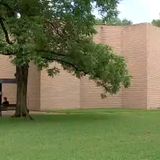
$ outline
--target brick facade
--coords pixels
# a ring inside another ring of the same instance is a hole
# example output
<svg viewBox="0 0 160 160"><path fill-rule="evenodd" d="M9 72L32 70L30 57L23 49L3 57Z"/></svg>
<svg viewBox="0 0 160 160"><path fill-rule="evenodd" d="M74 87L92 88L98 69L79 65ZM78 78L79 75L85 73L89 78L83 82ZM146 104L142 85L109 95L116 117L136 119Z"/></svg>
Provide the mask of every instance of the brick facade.
<svg viewBox="0 0 160 160"><path fill-rule="evenodd" d="M156 108L160 108L160 72L160 66L159 68L160 60L160 29L156 27L149 25L147 25L147 61L147 104L148 109Z"/></svg>
<svg viewBox="0 0 160 160"><path fill-rule="evenodd" d="M105 99L101 99L100 93L102 93L102 88L97 87L93 81L91 81L86 77L79 80L70 74L63 70L59 75L54 78L49 77L44 69L42 72L38 71L36 67L32 63L29 71L28 94L28 104L30 109L35 110L51 110L56 109L79 108L144 108L148 109L153 108L160 108L160 69L159 65L160 57L160 29L149 24L137 24L139 25L125 26L127 27L109 26L103 25L96 28L98 32L94 38L94 41L97 43L107 44L113 47L116 53L121 55L125 57L130 72L132 76L132 83L130 88L126 89L122 88L118 94L114 96L109 96ZM9 61L8 57L4 56L0 56L0 61L1 67L0 74L0 78L14 78L15 68ZM10 101L14 103L16 96L16 85L11 84L9 85L3 85L3 96L7 96ZM51 64L56 66L60 67L60 65L56 64Z"/></svg>

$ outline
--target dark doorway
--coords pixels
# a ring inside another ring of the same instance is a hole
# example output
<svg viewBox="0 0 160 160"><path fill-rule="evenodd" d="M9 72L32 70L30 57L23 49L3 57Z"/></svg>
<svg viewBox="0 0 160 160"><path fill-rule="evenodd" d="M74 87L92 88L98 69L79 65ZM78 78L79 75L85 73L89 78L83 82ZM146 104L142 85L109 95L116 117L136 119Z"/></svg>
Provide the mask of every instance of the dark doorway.
<svg viewBox="0 0 160 160"><path fill-rule="evenodd" d="M16 79L10 79L4 78L6 79L0 79L0 107L2 103L2 91L3 93L2 85L5 84L16 84Z"/></svg>

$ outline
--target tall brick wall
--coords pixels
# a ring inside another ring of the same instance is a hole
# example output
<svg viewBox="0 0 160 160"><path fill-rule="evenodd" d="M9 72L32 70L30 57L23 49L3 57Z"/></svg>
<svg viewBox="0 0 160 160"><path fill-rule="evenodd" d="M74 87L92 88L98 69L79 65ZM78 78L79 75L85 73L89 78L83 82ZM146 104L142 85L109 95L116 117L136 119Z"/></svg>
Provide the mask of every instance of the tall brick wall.
<svg viewBox="0 0 160 160"><path fill-rule="evenodd" d="M117 53L115 54L120 54L121 56L122 52L122 32L124 28L125 27L117 26L109 26L103 25L99 25L96 27L97 33L94 37L94 41L97 43L108 45L112 46L114 51Z"/></svg>
<svg viewBox="0 0 160 160"><path fill-rule="evenodd" d="M114 96L112 96L108 95L107 98L103 99L101 97L101 93L103 93L104 92L102 88L96 86L95 82L94 82L90 80L89 81L87 77L82 79L81 78L80 89L80 98L81 102L80 104L81 108L118 108L122 107L121 100L121 92L118 94Z"/></svg>
<svg viewBox="0 0 160 160"><path fill-rule="evenodd" d="M116 97L110 97L107 99L111 98L111 103L109 104L113 107L116 106L116 107L120 106L126 108L146 108L147 106L147 45L147 35L147 25L145 24L138 24L140 25L135 25L123 27L115 26L98 26L97 30L98 32L97 36L95 36L95 42L105 44L111 45L116 52L116 53L121 55L125 57L129 70L129 71L132 76L132 80L131 85L132 86L127 89L122 89L119 94L119 100L117 99L118 98L114 99ZM97 90L90 93L97 92L98 94ZM105 103L106 107L109 103ZM91 101L89 97L88 102Z"/></svg>
<svg viewBox="0 0 160 160"><path fill-rule="evenodd" d="M148 63L147 68L148 78L147 76L148 88L148 98L147 96L148 104L148 109L151 108L160 108L160 65L159 67L160 63L160 28L156 27L153 26L148 24L147 27L147 61Z"/></svg>
<svg viewBox="0 0 160 160"><path fill-rule="evenodd" d="M10 61L11 61L8 56L0 55L0 78L15 78L14 73L15 75L15 67L13 64L12 65Z"/></svg>
<svg viewBox="0 0 160 160"><path fill-rule="evenodd" d="M37 68L32 62L30 65L28 79L28 94L27 98L28 104L29 109L36 110L40 110L40 72Z"/></svg>
<svg viewBox="0 0 160 160"><path fill-rule="evenodd" d="M59 75L57 75L53 78L48 76L47 72L44 69L41 73L40 96L41 110L45 110L62 109L80 108L80 80L70 74L62 69ZM60 65L57 64L53 64L49 67L58 66L56 67L61 68Z"/></svg>
<svg viewBox="0 0 160 160"><path fill-rule="evenodd" d="M103 93L103 89L99 87L97 87L95 83L87 78L82 78L84 79L81 79L81 102L81 108L98 108L96 107L103 108L111 108L115 107L118 108L122 107L122 105L121 90L117 95L113 96L108 95L107 98L103 99L101 98L100 94ZM121 54L121 47L122 29L124 28L120 27L111 26L101 25L103 26L98 26L96 27L97 33L94 38L94 41L99 44L107 44L113 47L113 48L117 54Z"/></svg>
<svg viewBox="0 0 160 160"><path fill-rule="evenodd" d="M124 108L146 108L147 106L147 46L146 42L147 26L146 24L137 24L139 25L134 25L126 27L124 27L122 34L122 52L124 57L125 57L129 70L129 71L132 76L131 86L127 89L123 89L122 94L122 103Z"/></svg>

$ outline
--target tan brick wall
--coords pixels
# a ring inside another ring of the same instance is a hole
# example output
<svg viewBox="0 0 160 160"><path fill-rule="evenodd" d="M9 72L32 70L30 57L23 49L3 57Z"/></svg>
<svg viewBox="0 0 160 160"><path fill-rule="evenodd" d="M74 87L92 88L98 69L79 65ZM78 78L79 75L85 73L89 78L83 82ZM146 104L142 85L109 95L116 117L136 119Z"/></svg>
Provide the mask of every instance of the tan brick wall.
<svg viewBox="0 0 160 160"><path fill-rule="evenodd" d="M30 65L28 79L28 94L27 98L28 104L29 109L36 110L40 110L40 72L37 68L32 62Z"/></svg>
<svg viewBox="0 0 160 160"><path fill-rule="evenodd" d="M145 24L141 24L137 25L134 25L125 27L109 26L99 26L97 27L98 35L94 37L95 42L105 44L112 46L115 51L119 54L124 56L127 62L129 70L132 76L132 83L131 87L127 89L123 89L119 94L120 94L119 98L122 102L120 104L120 100L116 99L114 98L116 97L111 97L111 106L118 106L118 104L123 107L126 108L146 108L147 106L147 45L146 47L147 43L146 37L147 33L147 25ZM97 92L90 89L91 93ZM89 97L88 102L90 99ZM89 87L92 88L94 87ZM95 98L92 94L93 97Z"/></svg>
<svg viewBox="0 0 160 160"><path fill-rule="evenodd" d="M10 63L11 59L10 60L8 56L6 56L0 55L0 78L15 78L14 73L15 75L15 66L14 65Z"/></svg>
<svg viewBox="0 0 160 160"><path fill-rule="evenodd" d="M121 106L121 93L117 94L118 95L112 96L108 95L107 98L103 99L101 97L101 93L103 93L104 92L102 88L98 87L97 86L93 81L89 80L87 79L89 78L85 78L81 79L81 88L80 92L81 102L81 108L120 108Z"/></svg>
<svg viewBox="0 0 160 160"><path fill-rule="evenodd" d="M122 49L122 32L124 28L125 27L115 26L111 26L101 25L96 27L97 33L94 38L94 41L97 43L108 45L112 47L113 47L113 49L116 53L121 55Z"/></svg>
<svg viewBox="0 0 160 160"><path fill-rule="evenodd" d="M80 80L73 76L67 72L63 70L61 70L60 74L55 76L54 78L48 76L47 72L44 69L41 73L41 94L40 98L41 102L41 110L48 110L59 109L63 109L80 108ZM57 67L61 68L60 65L56 64L53 64L49 67L52 67L56 65Z"/></svg>
<svg viewBox="0 0 160 160"><path fill-rule="evenodd" d="M160 66L159 68L160 62L160 28L156 27L153 26L148 24L147 29L148 29L147 36L147 48L148 54L147 59L148 63L147 68L148 76L147 80L148 84L148 98L147 96L148 104L148 108L160 108Z"/></svg>
<svg viewBox="0 0 160 160"><path fill-rule="evenodd" d="M122 105L121 90L117 95L113 96L108 95L107 98L103 99L102 99L100 95L104 92L102 88L96 86L96 84L92 81L87 78L83 78L82 80L81 78L81 108L114 108L112 107L118 108L122 107ZM94 41L97 43L103 44L107 44L113 47L113 48L117 54L121 54L121 47L122 29L124 28L115 26L109 26L103 25L101 26L96 26L97 33L95 37L94 36Z"/></svg>
<svg viewBox="0 0 160 160"><path fill-rule="evenodd" d="M123 89L122 93L122 101L123 107L128 108L146 108L147 106L147 59L147 55L146 38L147 28L146 24L141 24L137 25L134 25L126 27L124 27L122 37L122 51L123 55L125 58L128 65L129 70L132 76L132 80L131 85L128 89Z"/></svg>

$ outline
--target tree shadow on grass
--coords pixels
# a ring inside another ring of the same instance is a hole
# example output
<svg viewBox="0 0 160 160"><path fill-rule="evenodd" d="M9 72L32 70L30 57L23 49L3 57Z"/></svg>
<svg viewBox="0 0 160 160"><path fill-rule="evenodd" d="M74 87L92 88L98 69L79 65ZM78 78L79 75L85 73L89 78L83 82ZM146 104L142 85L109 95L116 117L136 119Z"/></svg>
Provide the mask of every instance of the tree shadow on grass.
<svg viewBox="0 0 160 160"><path fill-rule="evenodd" d="M124 119L124 115L123 114L116 111L110 110L109 111L99 110L93 111L95 110L88 111L90 110L83 110L81 111L69 111L55 112L51 112L43 114L32 114L32 116L34 119L34 121L27 120L24 118L16 119L6 116L1 117L0 122L0 127L2 123L4 125L10 124L11 125L24 124L28 125L33 124L42 124L59 123L63 124L68 123L85 123L102 122L102 121L106 123L118 122Z"/></svg>
<svg viewBox="0 0 160 160"><path fill-rule="evenodd" d="M120 115L113 113L89 113L85 112L81 113L83 112L77 113L77 112L75 113L71 112L73 113L60 114L56 114L50 115L52 114L46 115L35 115L33 116L35 120L35 121L43 123L56 122L66 123L73 122L78 122L87 123L85 122L89 123L95 121L120 121L118 120L122 119L122 115Z"/></svg>

